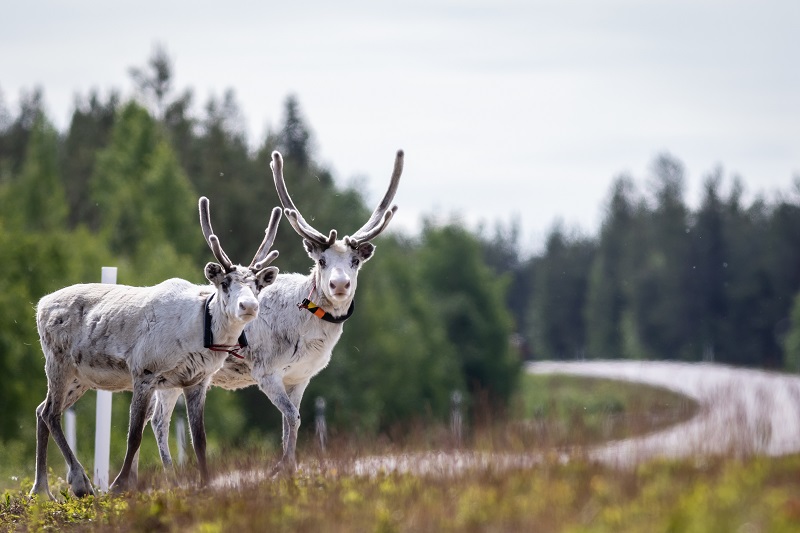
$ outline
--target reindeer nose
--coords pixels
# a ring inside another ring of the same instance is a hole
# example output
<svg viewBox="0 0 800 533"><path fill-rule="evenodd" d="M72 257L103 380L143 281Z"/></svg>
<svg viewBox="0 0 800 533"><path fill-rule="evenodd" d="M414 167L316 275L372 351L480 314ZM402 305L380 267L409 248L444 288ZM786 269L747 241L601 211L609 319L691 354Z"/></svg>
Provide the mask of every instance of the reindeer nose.
<svg viewBox="0 0 800 533"><path fill-rule="evenodd" d="M350 288L351 284L350 278L344 272L338 271L340 272L334 272L329 282L329 286L331 290L335 293L348 290Z"/></svg>
<svg viewBox="0 0 800 533"><path fill-rule="evenodd" d="M339 280L331 280L329 285L330 285L331 290L335 291L345 289L349 289L351 285L350 281L347 279L341 279Z"/></svg>
<svg viewBox="0 0 800 533"><path fill-rule="evenodd" d="M259 306L258 301L254 299L250 300L244 300L239 302L239 307L242 312L247 313L253 313L253 314L258 312Z"/></svg>

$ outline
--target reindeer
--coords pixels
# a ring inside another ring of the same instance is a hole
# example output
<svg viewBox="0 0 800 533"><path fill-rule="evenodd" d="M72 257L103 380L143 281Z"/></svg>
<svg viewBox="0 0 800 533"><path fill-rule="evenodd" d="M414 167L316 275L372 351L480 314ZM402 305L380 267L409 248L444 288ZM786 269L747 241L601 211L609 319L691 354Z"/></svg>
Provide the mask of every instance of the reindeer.
<svg viewBox="0 0 800 533"><path fill-rule="evenodd" d="M127 450L123 465L111 488L116 493L136 487L138 454L144 426L151 415L148 411L155 390L170 389L182 390L186 398L193 442L203 485L207 484L206 441L203 416L206 393L212 374L221 368L227 356L234 353L246 339L241 338L245 325L257 317L259 309L258 294L276 279L279 269L269 265L279 254L271 251L281 214L279 206L273 210L264 238L249 267L234 265L225 253L211 227L208 198L200 197L199 204L201 226L207 242L219 264L210 262L203 269L210 285L197 285L175 277L149 288L94 283L69 286L43 297L37 305L37 326L44 355L48 389L46 398L37 408L37 444L35 481L30 495L43 494L54 500L48 486L46 461L48 437L51 433L68 465L67 479L76 497L94 494L89 478L67 443L60 421L62 411L74 404L89 388L115 391L132 390Z"/></svg>
<svg viewBox="0 0 800 533"><path fill-rule="evenodd" d="M396 193L403 167L404 155L402 150L397 152L389 187L385 195L365 225L354 234L337 241L337 230L331 229L327 237L312 227L302 216L288 193L283 176L283 161L280 152L273 152L271 165L276 188L286 216L293 228L303 240L303 246L314 264L309 275L294 273L280 274L274 284L263 291L259 298L261 307L258 318L245 327L250 346L241 352L243 359L228 357L222 369L212 376L212 385L232 390L257 384L283 416L283 456L271 471L271 475L295 473L297 432L301 422L299 408L303 394L311 379L328 365L334 348L343 331L343 324L354 312L354 299L359 268L374 255L375 246L370 242L385 230L397 208L390 205ZM168 444L169 421L179 394L179 390L157 391L153 425L164 468L171 468L172 462Z"/></svg>

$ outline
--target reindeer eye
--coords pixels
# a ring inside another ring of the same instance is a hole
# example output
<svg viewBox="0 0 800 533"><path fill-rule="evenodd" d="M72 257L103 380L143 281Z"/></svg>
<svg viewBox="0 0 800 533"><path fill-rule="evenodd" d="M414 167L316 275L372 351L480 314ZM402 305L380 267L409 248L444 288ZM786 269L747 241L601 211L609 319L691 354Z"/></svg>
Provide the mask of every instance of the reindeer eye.
<svg viewBox="0 0 800 533"><path fill-rule="evenodd" d="M353 268L357 268L359 266L360 262L358 258L357 257L353 257L351 261L351 265Z"/></svg>
<svg viewBox="0 0 800 533"><path fill-rule="evenodd" d="M326 259L323 257L321 257L318 262L321 269L322 267L322 269L326 268L327 264Z"/></svg>
<svg viewBox="0 0 800 533"><path fill-rule="evenodd" d="M221 283L221 287L223 291L227 292L230 286L230 280L226 278Z"/></svg>

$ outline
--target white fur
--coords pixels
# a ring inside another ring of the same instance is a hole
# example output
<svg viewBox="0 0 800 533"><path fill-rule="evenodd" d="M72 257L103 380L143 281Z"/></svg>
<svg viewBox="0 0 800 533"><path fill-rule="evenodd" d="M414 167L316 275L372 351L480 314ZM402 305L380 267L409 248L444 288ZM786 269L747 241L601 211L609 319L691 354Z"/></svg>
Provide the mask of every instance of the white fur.
<svg viewBox="0 0 800 533"><path fill-rule="evenodd" d="M259 318L245 329L251 347L244 351L245 360L227 359L224 367L213 376L212 384L231 389L257 384L283 415L283 456L273 471L292 473L296 470L295 450L300 417L298 407L311 378L328 365L333 350L343 331L343 325L324 321L304 309L298 309L297 304L307 297L327 312L338 317L347 314L356 290L358 273L361 265L372 257L375 247L370 242L386 228L397 208L391 204L398 187L405 155L400 149L396 155L393 171L387 192L366 223L351 236L336 241L337 230L331 230L327 237L311 226L298 211L287 190L283 175L283 161L279 152L273 152L271 166L277 191L289 223L302 238L306 251L315 264L310 275L292 274L279 275L276 283L261 293ZM152 424L164 466L172 465L168 444L169 420L180 390L157 392Z"/></svg>
<svg viewBox="0 0 800 533"><path fill-rule="evenodd" d="M44 354L48 388L47 397L37 409L37 444L36 477L31 494L45 494L52 498L48 485L46 464L48 437L51 433L68 464L68 481L78 497L94 492L83 468L67 444L60 422L61 413L74 403L89 389L133 390L126 457L122 469L112 485L113 490L133 489L136 479L136 465L143 427L150 415L148 411L154 391L169 389L182 390L186 397L193 440L203 483L207 481L203 411L205 396L212 374L221 368L227 354L204 348L204 304L208 296L216 291L210 305L212 332L216 344L235 344L245 325L256 318L260 306L256 298L260 288L270 283L277 276L277 269L270 267L255 274L246 268L238 266L226 274L219 265L210 262L205 272L214 285L195 285L180 279L170 279L152 287L138 287L104 284L80 284L67 287L42 298L37 305L37 325Z"/></svg>
<svg viewBox="0 0 800 533"><path fill-rule="evenodd" d="M338 241L325 252L315 248L308 253L317 264L309 275L296 274L280 274L274 283L261 292L259 297L260 309L258 318L244 329L250 346L241 352L245 360L229 357L220 371L213 375L211 384L230 390L257 384L283 415L283 440L284 454L274 471L294 472L296 468L295 454L297 433L300 423L299 407L303 394L311 379L328 365L334 348L343 331L343 325L323 321L306 310L297 308L297 304L309 295L313 284L317 286L310 299L335 316L345 315L355 294L359 268L370 256L375 247L368 245L369 256ZM181 390L157 391L155 409L152 424L165 468L172 465L168 442L169 420ZM349 279L349 287L345 290L340 285L330 287L330 273ZM319 260L325 258L326 269L319 268Z"/></svg>

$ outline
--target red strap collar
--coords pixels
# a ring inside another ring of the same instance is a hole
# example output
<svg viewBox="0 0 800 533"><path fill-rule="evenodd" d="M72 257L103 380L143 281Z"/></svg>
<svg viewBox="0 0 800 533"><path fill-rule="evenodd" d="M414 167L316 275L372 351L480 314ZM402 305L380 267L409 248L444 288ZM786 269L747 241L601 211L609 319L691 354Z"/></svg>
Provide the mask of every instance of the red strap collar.
<svg viewBox="0 0 800 533"><path fill-rule="evenodd" d="M238 340L238 344L232 345L213 344L213 335L211 329L211 315L209 307L214 294L213 292L205 301L204 306L204 347L216 351L221 351L226 352L240 359L246 358L237 352L238 349L248 346L248 341L243 330Z"/></svg>
<svg viewBox="0 0 800 533"><path fill-rule="evenodd" d="M228 345L213 344L206 347L213 351L225 352L236 357L240 359L245 359L245 357L236 351L246 346L240 345L242 344Z"/></svg>

